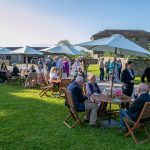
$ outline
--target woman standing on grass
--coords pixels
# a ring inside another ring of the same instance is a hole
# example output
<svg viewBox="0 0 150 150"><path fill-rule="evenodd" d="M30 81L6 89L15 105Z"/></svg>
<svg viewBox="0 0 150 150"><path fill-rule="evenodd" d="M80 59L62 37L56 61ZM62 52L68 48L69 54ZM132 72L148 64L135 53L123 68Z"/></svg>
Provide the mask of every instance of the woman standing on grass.
<svg viewBox="0 0 150 150"><path fill-rule="evenodd" d="M133 63L132 61L128 61L126 65L126 68L122 71L121 75L122 89L122 93L130 97L132 96L133 91L134 87L134 83L135 75L133 68ZM128 109L129 107L129 103L123 103L122 102L121 107L124 108Z"/></svg>
<svg viewBox="0 0 150 150"><path fill-rule="evenodd" d="M65 79L69 77L69 64L66 57L64 57L63 66L63 78Z"/></svg>
<svg viewBox="0 0 150 150"><path fill-rule="evenodd" d="M118 69L118 63L116 58L116 56L111 64L110 62L109 69L109 73L111 76L112 79L113 77L113 82L119 82Z"/></svg>

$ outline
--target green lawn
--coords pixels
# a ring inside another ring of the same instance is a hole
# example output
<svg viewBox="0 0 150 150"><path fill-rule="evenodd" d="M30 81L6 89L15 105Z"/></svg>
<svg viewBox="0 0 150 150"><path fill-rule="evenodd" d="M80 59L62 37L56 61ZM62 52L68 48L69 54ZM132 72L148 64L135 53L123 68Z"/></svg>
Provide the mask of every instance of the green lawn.
<svg viewBox="0 0 150 150"><path fill-rule="evenodd" d="M88 72L90 72L97 76L97 78L100 74L99 66L95 64L91 65L89 65L88 70Z"/></svg>
<svg viewBox="0 0 150 150"><path fill-rule="evenodd" d="M63 125L62 123L64 119L68 114L67 109L64 105L64 99L54 98L41 98L38 96L39 90L35 89L25 89L20 86L13 86L5 84L0 84L0 150L100 150L126 150L141 149L145 150L150 148L150 142L143 145L135 145L131 139L132 138L125 138L117 132L115 128L102 130L103 129L92 129L87 126L82 128L79 126L73 129L70 129Z"/></svg>
<svg viewBox="0 0 150 150"><path fill-rule="evenodd" d="M95 64L94 65L90 65L88 68L88 72L90 72L97 76L98 78L100 74L99 66ZM141 80L140 77L136 77L135 80L135 84L139 84Z"/></svg>

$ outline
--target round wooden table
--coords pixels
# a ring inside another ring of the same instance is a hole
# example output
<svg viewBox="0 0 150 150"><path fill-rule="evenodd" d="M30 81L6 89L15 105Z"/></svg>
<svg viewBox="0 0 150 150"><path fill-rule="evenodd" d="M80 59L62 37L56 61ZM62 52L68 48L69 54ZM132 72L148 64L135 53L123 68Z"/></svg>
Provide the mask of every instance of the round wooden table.
<svg viewBox="0 0 150 150"><path fill-rule="evenodd" d="M98 114L99 117L103 117L104 114L107 114L108 116L108 125L109 127L114 125L112 125L113 123L111 122L112 116L112 114L117 114L119 113L119 109L113 110L112 111L111 105L113 104L117 104L121 105L119 104L124 103L130 102L129 103L131 102L131 98L127 96L123 95L121 96L123 97L118 98L120 97L112 97L109 95L105 95L101 93L102 94L92 94L91 97L94 101L94 102L98 103L100 102L101 107L99 107ZM103 110L103 107L104 109L106 103L109 103L109 109L107 110Z"/></svg>
<svg viewBox="0 0 150 150"><path fill-rule="evenodd" d="M56 84L61 83L61 80L59 79L57 80L50 80L51 83L58 83Z"/></svg>

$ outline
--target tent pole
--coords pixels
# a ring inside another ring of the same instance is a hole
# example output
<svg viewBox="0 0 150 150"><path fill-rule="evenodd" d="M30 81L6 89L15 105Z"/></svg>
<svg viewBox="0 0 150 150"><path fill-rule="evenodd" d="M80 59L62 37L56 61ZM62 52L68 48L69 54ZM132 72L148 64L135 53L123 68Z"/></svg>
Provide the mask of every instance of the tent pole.
<svg viewBox="0 0 150 150"><path fill-rule="evenodd" d="M112 74L111 83L110 91L111 93L111 98L112 96L113 90L113 86L114 76L116 64L116 59L117 51L117 47L115 47L115 54L114 61Z"/></svg>

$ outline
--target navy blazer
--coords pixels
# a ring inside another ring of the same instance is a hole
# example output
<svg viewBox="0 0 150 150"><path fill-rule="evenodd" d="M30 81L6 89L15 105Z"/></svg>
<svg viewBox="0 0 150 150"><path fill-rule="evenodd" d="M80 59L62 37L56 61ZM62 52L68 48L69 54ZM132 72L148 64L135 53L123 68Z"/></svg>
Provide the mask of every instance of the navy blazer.
<svg viewBox="0 0 150 150"><path fill-rule="evenodd" d="M84 102L87 98L87 97L83 95L81 86L75 81L74 81L70 83L67 89L72 93L72 95L76 109L77 109L77 111L81 112L85 111L85 107Z"/></svg>
<svg viewBox="0 0 150 150"><path fill-rule="evenodd" d="M100 88L99 88L97 83L94 83L95 89L94 88L92 83L88 82L86 85L86 89L88 96L91 96L91 94L95 93L99 94L97 93L101 93Z"/></svg>
<svg viewBox="0 0 150 150"><path fill-rule="evenodd" d="M127 113L131 120L136 121L138 118L142 110L145 103L146 102L150 102L150 95L147 93L143 93L145 94L141 94L133 103L129 108L127 112Z"/></svg>
<svg viewBox="0 0 150 150"><path fill-rule="evenodd" d="M131 80L134 80L135 76L134 70L132 69L131 71L134 76L133 77L131 76L129 71L126 69L124 69L121 74L121 82L122 82L129 85L134 85L134 83L131 83Z"/></svg>

